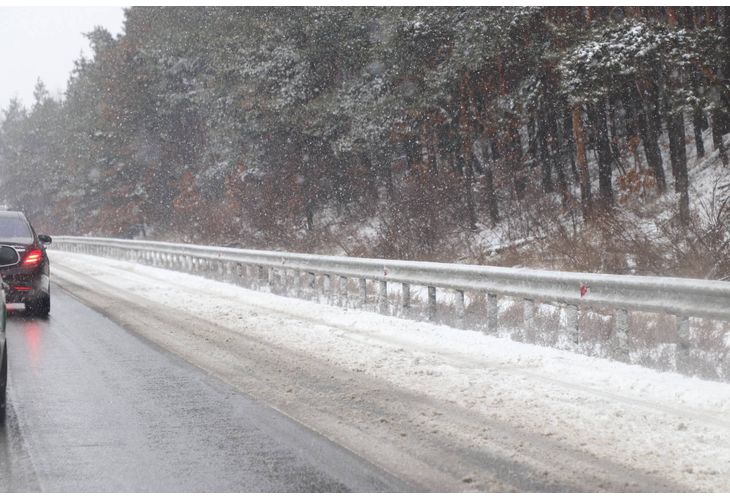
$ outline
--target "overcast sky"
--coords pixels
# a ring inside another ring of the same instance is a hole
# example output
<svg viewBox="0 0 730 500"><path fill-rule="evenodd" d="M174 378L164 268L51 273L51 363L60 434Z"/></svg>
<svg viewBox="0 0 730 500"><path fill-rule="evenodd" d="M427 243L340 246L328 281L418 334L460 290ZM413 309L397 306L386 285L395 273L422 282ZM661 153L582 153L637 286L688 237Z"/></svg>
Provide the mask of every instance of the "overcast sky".
<svg viewBox="0 0 730 500"><path fill-rule="evenodd" d="M116 37L123 30L123 7L10 7L0 6L0 108L6 108L11 98L19 97L27 107L33 103L33 89L38 76L42 79L54 97L63 93L74 62L83 51L86 56L92 54L88 42L82 33L88 32L98 25L105 27Z"/></svg>

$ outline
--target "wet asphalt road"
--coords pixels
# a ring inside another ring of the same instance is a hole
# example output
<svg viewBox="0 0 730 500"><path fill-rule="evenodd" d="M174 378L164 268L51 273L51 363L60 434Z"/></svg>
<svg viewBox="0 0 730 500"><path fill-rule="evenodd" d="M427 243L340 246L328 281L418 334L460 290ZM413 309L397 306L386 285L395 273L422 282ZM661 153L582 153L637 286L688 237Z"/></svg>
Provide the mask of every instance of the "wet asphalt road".
<svg viewBox="0 0 730 500"><path fill-rule="evenodd" d="M52 315L48 320L31 319L19 312L11 315L8 322L9 374L9 403L7 427L0 434L0 491L235 491L246 492L401 491L409 487L338 446L160 348L128 332L54 286Z"/></svg>

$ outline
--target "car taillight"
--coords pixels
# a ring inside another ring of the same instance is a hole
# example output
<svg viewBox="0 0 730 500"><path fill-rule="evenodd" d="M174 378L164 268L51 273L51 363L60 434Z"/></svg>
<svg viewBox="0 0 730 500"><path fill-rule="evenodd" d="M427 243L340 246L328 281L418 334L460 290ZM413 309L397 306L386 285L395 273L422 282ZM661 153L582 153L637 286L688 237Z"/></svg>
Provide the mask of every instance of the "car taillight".
<svg viewBox="0 0 730 500"><path fill-rule="evenodd" d="M41 250L37 249L31 249L24 257L22 263L22 267L35 267L39 265L43 258L43 254Z"/></svg>

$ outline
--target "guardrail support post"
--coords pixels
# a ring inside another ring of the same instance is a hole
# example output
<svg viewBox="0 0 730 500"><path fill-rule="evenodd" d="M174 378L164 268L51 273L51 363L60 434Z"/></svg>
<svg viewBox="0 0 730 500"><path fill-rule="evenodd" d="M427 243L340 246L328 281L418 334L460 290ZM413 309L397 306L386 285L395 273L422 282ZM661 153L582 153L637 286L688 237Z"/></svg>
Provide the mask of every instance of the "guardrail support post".
<svg viewBox="0 0 730 500"><path fill-rule="evenodd" d="M286 279L287 281L286 269L282 268L273 268L272 281L273 290L275 294L282 295L286 296Z"/></svg>
<svg viewBox="0 0 730 500"><path fill-rule="evenodd" d="M269 288L269 292L273 292L275 291L275 287L276 269L270 266L267 270L267 283Z"/></svg>
<svg viewBox="0 0 730 500"><path fill-rule="evenodd" d="M402 314L407 317L410 313L411 304L410 289L410 284L406 283L402 283L402 298L401 296Z"/></svg>
<svg viewBox="0 0 730 500"><path fill-rule="evenodd" d="M678 338L675 357L676 368L679 373L689 373L690 369L690 326L689 317L683 316L677 316L676 319Z"/></svg>
<svg viewBox="0 0 730 500"><path fill-rule="evenodd" d="M523 299L523 325L522 332L518 332L516 328L511 340L520 341L534 341L534 313L535 305L533 299Z"/></svg>
<svg viewBox="0 0 730 500"><path fill-rule="evenodd" d="M310 273L299 271L299 292L298 297L305 299L311 299L310 292Z"/></svg>
<svg viewBox="0 0 730 500"><path fill-rule="evenodd" d="M344 276L339 276L338 299L338 305L342 307L347 307L348 297L348 277Z"/></svg>
<svg viewBox="0 0 730 500"><path fill-rule="evenodd" d="M487 313L487 331L491 333L496 333L498 329L498 298L497 294L487 292L486 296L487 298L487 305L486 303Z"/></svg>
<svg viewBox="0 0 730 500"><path fill-rule="evenodd" d="M332 279L330 274L324 274L322 281L322 294L325 299L325 303L329 304L333 301L331 299L332 291Z"/></svg>
<svg viewBox="0 0 730 500"><path fill-rule="evenodd" d="M340 294L341 293L340 286L340 281L338 276L333 274L334 275L330 275L330 279L329 300L330 305L340 306Z"/></svg>
<svg viewBox="0 0 730 500"><path fill-rule="evenodd" d="M615 339L614 344L614 358L620 361L627 362L630 360L629 351L629 314L627 310L623 309L619 309L615 312L614 319L614 335Z"/></svg>
<svg viewBox="0 0 730 500"><path fill-rule="evenodd" d="M255 283L256 289L260 289L262 288L266 278L266 271L264 267L265 266L258 265L257 268L256 285Z"/></svg>
<svg viewBox="0 0 730 500"><path fill-rule="evenodd" d="M359 292L359 307L364 308L367 303L367 280L364 278L358 278Z"/></svg>
<svg viewBox="0 0 730 500"><path fill-rule="evenodd" d="M251 276L252 272L250 266L246 264L240 264L240 271L241 285L247 288L253 288Z"/></svg>
<svg viewBox="0 0 730 500"><path fill-rule="evenodd" d="M302 294L302 286L303 274L297 270L293 270L292 283L293 293L295 298L301 298Z"/></svg>
<svg viewBox="0 0 730 500"><path fill-rule="evenodd" d="M316 277L315 273L307 273L308 278L307 291L307 300L314 300L316 296Z"/></svg>
<svg viewBox="0 0 730 500"><path fill-rule="evenodd" d="M388 312L387 282L383 280L379 280L379 290L378 305L378 309L380 314L387 314Z"/></svg>
<svg viewBox="0 0 730 500"><path fill-rule="evenodd" d="M578 314L578 309L577 305L569 304L566 307L566 330L565 332L569 339L577 346L579 342Z"/></svg>
<svg viewBox="0 0 730 500"><path fill-rule="evenodd" d="M429 286L428 289L427 317L428 321L435 321L437 317L436 289L436 287Z"/></svg>
<svg viewBox="0 0 730 500"><path fill-rule="evenodd" d="M464 327L465 311L465 299L463 290L455 290L455 304L457 325L460 329Z"/></svg>
<svg viewBox="0 0 730 500"><path fill-rule="evenodd" d="M243 286L243 264L236 262L233 265L233 271L232 269L233 277L233 282L238 286Z"/></svg>

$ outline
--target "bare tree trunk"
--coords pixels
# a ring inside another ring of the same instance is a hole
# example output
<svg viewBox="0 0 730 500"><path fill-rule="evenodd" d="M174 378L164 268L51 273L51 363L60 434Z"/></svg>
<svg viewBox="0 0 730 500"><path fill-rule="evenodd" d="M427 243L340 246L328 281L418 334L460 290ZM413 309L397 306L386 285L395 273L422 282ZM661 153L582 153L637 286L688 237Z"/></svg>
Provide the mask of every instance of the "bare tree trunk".
<svg viewBox="0 0 730 500"><path fill-rule="evenodd" d="M581 204L583 216L585 220L590 219L592 214L592 200L590 180L588 169L586 152L585 133L583 122L581 105L577 104L573 106L572 115L573 134L576 147L576 162L580 175Z"/></svg>
<svg viewBox="0 0 730 500"><path fill-rule="evenodd" d="M713 145L718 151L724 167L728 167L728 156L722 140L723 135L730 131L730 111L728 101L725 95L722 94L722 80L727 80L730 76L730 55L726 55L725 58L715 63L713 69L714 73L719 77L720 83L715 83L713 90L715 94L713 98L715 106L712 112L712 129ZM712 9L713 23L721 27L725 37L730 36L730 10L726 7Z"/></svg>
<svg viewBox="0 0 730 500"><path fill-rule="evenodd" d="M392 158L391 154L385 154L379 149L374 148L375 154L374 154L376 163L377 162L381 180L385 185L387 196L389 202L389 206L394 206L392 202L395 201L395 189L392 170Z"/></svg>
<svg viewBox="0 0 730 500"><path fill-rule="evenodd" d="M488 205L491 224L496 225L499 221L499 216L498 201L496 196L496 192L494 188L493 175L491 165L487 167L484 176L488 199Z"/></svg>
<svg viewBox="0 0 730 500"><path fill-rule="evenodd" d="M313 205L311 201L307 201L305 208L306 228L308 231L312 231L314 228L314 214Z"/></svg>
<svg viewBox="0 0 730 500"><path fill-rule="evenodd" d="M483 180L486 193L487 202L491 224L494 226L499 220L498 199L497 201L493 179L493 169L496 161L488 155L488 147L485 141L481 146L481 155L483 166Z"/></svg>
<svg viewBox="0 0 730 500"><path fill-rule="evenodd" d="M704 117L704 114L700 106L696 106L693 112L693 129L697 158L703 158L705 154L703 135L703 129L704 131L706 121Z"/></svg>
<svg viewBox="0 0 730 500"><path fill-rule="evenodd" d="M595 145L598 159L599 179L599 202L601 210L608 210L612 207L613 203L612 172L612 157L610 149L608 134L608 128L606 116L606 101L603 99L592 107L592 121L595 138Z"/></svg>
<svg viewBox="0 0 730 500"><path fill-rule="evenodd" d="M670 156L672 164L672 169L675 179L675 192L680 194L679 207L680 221L685 226L689 224L689 201L688 186L689 186L685 140L685 129L683 113L678 112L668 114L668 128L670 143Z"/></svg>
<svg viewBox="0 0 730 500"><path fill-rule="evenodd" d="M542 185L544 193L550 193L554 191L552 179L552 168L551 153L549 148L548 139L549 134L548 125L549 118L548 111L544 106L538 112L538 117L536 121L536 132L537 150L542 170Z"/></svg>
<svg viewBox="0 0 730 500"><path fill-rule="evenodd" d="M368 178L366 183L367 188L366 192L368 197L371 201L375 201L378 199L377 178L377 173L375 170L370 155L364 151L359 154L360 162L367 173Z"/></svg>
<svg viewBox="0 0 730 500"><path fill-rule="evenodd" d="M548 130L550 158L556 173L558 189L562 198L562 205L566 207L569 197L568 186L563 161L565 161L563 133L559 125L556 111L556 107L553 106L548 114L547 118L549 126Z"/></svg>
<svg viewBox="0 0 730 500"><path fill-rule="evenodd" d="M464 175L465 191L469 229L472 231L476 231L477 227L476 213L473 195L473 190L474 178L472 162L469 154L465 152L460 157L460 162L461 162Z"/></svg>
<svg viewBox="0 0 730 500"><path fill-rule="evenodd" d="M725 126L724 124L725 118L720 110L714 109L711 114L712 118L712 130L713 148L719 150L719 155L724 166L728 167L728 158L722 138Z"/></svg>
<svg viewBox="0 0 730 500"><path fill-rule="evenodd" d="M426 144L428 145L427 149L428 163L429 172L433 175L437 175L438 171L437 161L438 157L437 144L438 146L438 136L436 130L431 129L428 133Z"/></svg>
<svg viewBox="0 0 730 500"><path fill-rule="evenodd" d="M518 200L521 200L527 187L527 177L524 166L521 161L522 157L522 143L518 125L515 118L511 118L510 122L507 126L505 142L506 144L505 156L505 161L513 178L513 183L515 194Z"/></svg>
<svg viewBox="0 0 730 500"><path fill-rule="evenodd" d="M473 139L475 135L473 131L473 121L470 116L471 100L469 75L465 74L462 80L460 91L461 97L459 104L459 130L461 137L460 145L461 150L458 154L459 169L463 177L468 221L470 230L474 232L477 228L476 223L476 211L473 196L473 170L472 161Z"/></svg>
<svg viewBox="0 0 730 500"><path fill-rule="evenodd" d="M694 105L692 114L694 138L697 158L703 158L705 154L703 135L703 131L707 128L707 122L702 109L702 104L698 102ZM685 14L687 26L694 30L701 28L698 14L701 9L688 7ZM697 68L690 69L690 82L693 93L695 97L699 98L701 82L701 74Z"/></svg>
<svg viewBox="0 0 730 500"><path fill-rule="evenodd" d="M575 155L575 150L574 139L572 133L567 131L572 131L572 110L566 106L563 118L563 128L564 132L563 137L565 141L565 149L568 153L568 158L570 162L572 176L575 183L580 184L580 176L576 166Z"/></svg>
<svg viewBox="0 0 730 500"><path fill-rule="evenodd" d="M639 120L639 128L644 145L645 155L649 166L653 171L657 184L657 188L660 193L666 192L666 180L661 153L659 146L659 131L657 126L659 122L656 110L657 100L651 82L645 82L644 89L647 98L643 98L638 89L634 89L635 103L641 108L638 114Z"/></svg>

